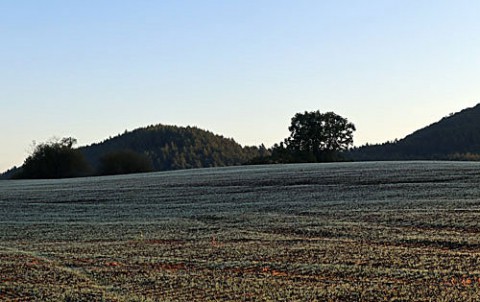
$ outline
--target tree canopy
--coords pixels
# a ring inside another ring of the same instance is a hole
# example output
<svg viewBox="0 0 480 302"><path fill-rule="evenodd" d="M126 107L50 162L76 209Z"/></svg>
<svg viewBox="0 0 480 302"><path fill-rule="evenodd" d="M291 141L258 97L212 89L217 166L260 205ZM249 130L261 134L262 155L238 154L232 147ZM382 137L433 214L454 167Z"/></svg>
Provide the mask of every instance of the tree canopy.
<svg viewBox="0 0 480 302"><path fill-rule="evenodd" d="M353 133L356 129L353 123L348 122L348 120L332 112L322 113L319 111L310 112L298 113L292 118L289 130L291 134L286 140L286 144L287 148L308 161L333 161L338 159L338 151L347 150L353 143Z"/></svg>
<svg viewBox="0 0 480 302"><path fill-rule="evenodd" d="M304 113L297 113L291 120L291 125L289 126L290 136L280 143L273 146L265 155L250 161L251 164L293 163L304 162L326 162L343 160L342 151L347 150L353 143L353 132L356 130L354 124L333 112L322 113L318 111L309 112L305 111Z"/></svg>
<svg viewBox="0 0 480 302"><path fill-rule="evenodd" d="M290 136L287 140L287 147L296 152L305 153L312 156L318 161L323 161L332 159L336 152L348 149L349 146L353 144L353 133L356 127L346 119L332 112L322 113L315 111L309 112L305 111L305 113L298 113L293 117L289 128Z"/></svg>
<svg viewBox="0 0 480 302"><path fill-rule="evenodd" d="M73 149L73 145L77 142L75 138L69 137L59 139L53 139L49 142L43 143L36 145L31 155L26 158L21 169L13 178L42 179L77 177L86 175L90 173L90 168L81 152L76 149Z"/></svg>

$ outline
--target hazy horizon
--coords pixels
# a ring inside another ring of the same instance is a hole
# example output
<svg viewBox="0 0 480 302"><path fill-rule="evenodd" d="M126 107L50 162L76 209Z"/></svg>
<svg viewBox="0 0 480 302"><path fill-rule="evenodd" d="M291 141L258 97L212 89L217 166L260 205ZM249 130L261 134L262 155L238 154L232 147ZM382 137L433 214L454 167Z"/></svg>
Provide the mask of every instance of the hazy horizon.
<svg viewBox="0 0 480 302"><path fill-rule="evenodd" d="M182 126L195 126L233 139L243 145L258 145L262 143L269 147L287 137L290 120L295 113L315 110L336 112L356 125L355 145L399 139L448 115L479 103L480 88L477 84L480 71L480 42L475 38L480 29L480 21L477 15L480 3L473 1L372 1L268 1L165 1L159 2L137 1L87 1L77 2L20 0L0 4L0 41L4 46L0 51L2 64L0 98L2 106L0 172L22 164L32 141L42 142L52 137L72 136L78 139L79 145L88 145L125 131L158 123Z"/></svg>

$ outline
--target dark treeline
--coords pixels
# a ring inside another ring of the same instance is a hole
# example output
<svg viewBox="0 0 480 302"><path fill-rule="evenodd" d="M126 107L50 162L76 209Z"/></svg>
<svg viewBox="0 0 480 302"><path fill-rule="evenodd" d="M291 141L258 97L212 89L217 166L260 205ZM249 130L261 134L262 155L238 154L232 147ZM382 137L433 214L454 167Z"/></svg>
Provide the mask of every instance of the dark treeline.
<svg viewBox="0 0 480 302"><path fill-rule="evenodd" d="M198 168L240 165L267 151L264 147L244 147L232 140L195 127L182 127L162 125L155 125L128 132L108 139L101 143L79 149L85 156L90 165L98 167L102 158L107 154L121 150L128 150L144 156L150 160L152 170L157 171Z"/></svg>
<svg viewBox="0 0 480 302"><path fill-rule="evenodd" d="M437 122L415 132L407 136L403 139L374 145L367 145L350 150L346 155L355 161L370 160L480 160L480 104L472 108L469 108L455 114L450 115Z"/></svg>
<svg viewBox="0 0 480 302"><path fill-rule="evenodd" d="M247 164L263 164L316 162L382 160L480 160L480 104L475 107L466 109L458 113L449 115L438 122L412 133L403 139L379 144L352 148L355 126L346 119L332 112L322 113L318 111L298 113L293 117L289 128L290 136L268 150L264 145L257 147L243 147L232 140L195 127L183 127L156 125L137 129L89 146L76 149L72 147L76 141L72 138L65 138L38 145L20 168L14 168L1 175L0 178L57 178L93 175L107 175L210 167L229 166Z"/></svg>
<svg viewBox="0 0 480 302"><path fill-rule="evenodd" d="M193 127L183 127L156 125L137 129L106 140L100 143L77 149L72 148L76 139L66 138L39 145L27 159L21 168L9 174L17 178L60 178L93 175L107 175L211 167L230 166L246 164L257 164L336 161L341 159L340 152L347 149L353 142L354 125L333 112L322 113L317 111L296 114L292 119L290 129L291 135L282 142L268 149L263 145L256 147L243 147L233 140Z"/></svg>
<svg viewBox="0 0 480 302"><path fill-rule="evenodd" d="M106 140L100 143L76 149L72 147L76 141L73 137L54 140L36 146L34 151L25 161L22 167L13 169L2 175L2 178L25 178L29 179L44 178L65 178L82 176L123 174L183 169L240 165L244 164L253 158L267 155L268 151L264 146L256 147L243 147L233 140L193 127L182 127L158 125L140 128Z"/></svg>

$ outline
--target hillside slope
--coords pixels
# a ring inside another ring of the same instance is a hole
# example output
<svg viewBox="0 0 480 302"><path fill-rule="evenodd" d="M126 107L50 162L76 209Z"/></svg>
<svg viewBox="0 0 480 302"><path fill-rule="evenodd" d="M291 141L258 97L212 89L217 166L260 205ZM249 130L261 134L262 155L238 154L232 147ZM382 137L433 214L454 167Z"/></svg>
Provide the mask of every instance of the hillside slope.
<svg viewBox="0 0 480 302"><path fill-rule="evenodd" d="M108 153L123 150L130 150L147 156L152 162L153 167L156 171L208 167L240 165L259 155L260 150L256 147L243 147L231 139L194 127L182 127L162 125L143 127L106 140L101 143L91 145L86 147L80 148L90 164L95 168L98 167L101 158Z"/></svg>
<svg viewBox="0 0 480 302"><path fill-rule="evenodd" d="M152 171L159 171L183 169L212 167L231 166L244 164L255 158L269 152L263 147L243 147L231 139L194 127L181 127L164 125L160 124L137 129L108 139L102 142L79 148L91 167L92 175L102 174L102 158L120 152L126 152L133 153L151 162ZM15 167L0 175L0 179L9 179L21 172L23 167Z"/></svg>
<svg viewBox="0 0 480 302"><path fill-rule="evenodd" d="M437 122L415 132L398 141L375 145L367 145L350 151L347 155L354 160L394 160L417 159L480 159L480 103L472 108L468 108L444 118Z"/></svg>

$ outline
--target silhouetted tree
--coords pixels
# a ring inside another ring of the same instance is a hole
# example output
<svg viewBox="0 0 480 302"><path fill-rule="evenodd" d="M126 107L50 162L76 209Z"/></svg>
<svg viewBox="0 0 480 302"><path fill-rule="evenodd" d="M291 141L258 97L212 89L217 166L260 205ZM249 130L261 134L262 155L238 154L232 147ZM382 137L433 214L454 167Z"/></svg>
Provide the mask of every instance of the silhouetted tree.
<svg viewBox="0 0 480 302"><path fill-rule="evenodd" d="M353 143L353 133L356 127L346 119L332 112L328 112L323 114L318 111L311 112L297 113L292 119L289 129L292 134L281 143L275 145L261 156L257 156L247 163L252 164L300 163L315 162L323 162L344 160L340 153L350 147Z"/></svg>
<svg viewBox="0 0 480 302"><path fill-rule="evenodd" d="M317 161L321 162L326 161L335 161L339 159L339 151L346 150L349 146L353 144L353 133L356 129L353 123L348 122L348 120L332 112L322 113L318 111L298 113L292 118L289 130L291 132L290 137L285 140L287 147L292 153L296 161Z"/></svg>
<svg viewBox="0 0 480 302"><path fill-rule="evenodd" d="M73 145L78 141L70 136L66 138L58 139L53 139L49 142L44 143L37 145L31 155L27 157L19 172L13 178L41 179L62 178L68 178L72 177L85 176L91 171L90 168L81 152L73 148Z"/></svg>
<svg viewBox="0 0 480 302"><path fill-rule="evenodd" d="M152 163L148 156L129 150L122 150L120 151L114 151L109 153L105 155L100 159L100 163L99 174L104 175L126 174L135 173L151 172L153 169Z"/></svg>

